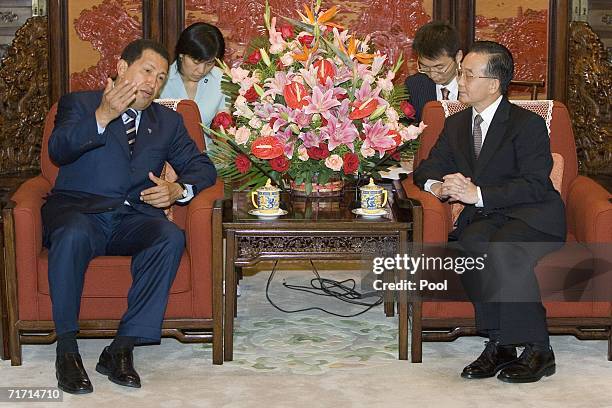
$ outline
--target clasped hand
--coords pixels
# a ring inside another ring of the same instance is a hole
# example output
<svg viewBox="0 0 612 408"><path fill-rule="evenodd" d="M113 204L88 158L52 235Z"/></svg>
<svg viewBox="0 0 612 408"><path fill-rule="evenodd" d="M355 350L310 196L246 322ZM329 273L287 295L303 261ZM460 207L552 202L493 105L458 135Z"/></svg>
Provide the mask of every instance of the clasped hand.
<svg viewBox="0 0 612 408"><path fill-rule="evenodd" d="M454 173L443 176L443 182L433 184L431 188L432 192L442 200L448 199L452 202L461 202L465 204L476 204L479 198L476 185L472 182L470 177L465 177L460 173Z"/></svg>
<svg viewBox="0 0 612 408"><path fill-rule="evenodd" d="M157 185L153 187L143 190L140 195L140 200L157 208L165 208L171 206L182 194L182 187L177 183L170 182L157 177L151 172L149 172L149 179Z"/></svg>

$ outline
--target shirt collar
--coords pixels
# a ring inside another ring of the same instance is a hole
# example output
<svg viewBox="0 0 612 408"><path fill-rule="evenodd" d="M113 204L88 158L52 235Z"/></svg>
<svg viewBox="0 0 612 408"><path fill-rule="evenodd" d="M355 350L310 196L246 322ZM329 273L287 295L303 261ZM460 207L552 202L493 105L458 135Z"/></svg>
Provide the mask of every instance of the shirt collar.
<svg viewBox="0 0 612 408"><path fill-rule="evenodd" d="M438 90L442 90L440 89L444 88L448 89L451 95L457 95L458 93L458 86L457 77L455 76L451 81L451 82L446 85L436 84L436 89Z"/></svg>
<svg viewBox="0 0 612 408"><path fill-rule="evenodd" d="M478 113L485 123L490 124L501 101L504 95L500 95L496 100L481 112L479 113L472 107L472 122Z"/></svg>

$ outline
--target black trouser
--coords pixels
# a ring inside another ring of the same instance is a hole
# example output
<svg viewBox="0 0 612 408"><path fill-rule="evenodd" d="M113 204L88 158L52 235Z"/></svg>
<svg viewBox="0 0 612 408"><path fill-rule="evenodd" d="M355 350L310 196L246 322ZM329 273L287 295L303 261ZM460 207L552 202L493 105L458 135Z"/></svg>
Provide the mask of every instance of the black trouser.
<svg viewBox="0 0 612 408"><path fill-rule="evenodd" d="M460 277L467 293L474 306L477 330L483 335L506 345L533 343L548 344L548 334L546 322L546 310L542 304L538 282L533 269L541 257L562 247L563 239L535 230L521 220L509 218L501 214L492 214L487 216L479 215L457 235L459 244L473 256L481 256L486 253L485 267L482 271L466 273Z"/></svg>

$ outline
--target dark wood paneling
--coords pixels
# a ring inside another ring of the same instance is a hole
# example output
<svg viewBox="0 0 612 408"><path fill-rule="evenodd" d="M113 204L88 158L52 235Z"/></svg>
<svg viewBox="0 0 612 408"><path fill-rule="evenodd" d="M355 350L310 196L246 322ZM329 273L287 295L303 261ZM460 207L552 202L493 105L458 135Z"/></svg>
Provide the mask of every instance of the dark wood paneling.
<svg viewBox="0 0 612 408"><path fill-rule="evenodd" d="M67 3L63 0L49 0L48 7L49 53L49 96L51 105L67 92L69 80L68 73L68 51L67 28Z"/></svg>
<svg viewBox="0 0 612 408"><path fill-rule="evenodd" d="M180 34L184 28L185 14L184 1L178 0L170 0L164 1L163 12L163 24L162 22L163 29L161 35L161 41L167 48L173 59L174 53L174 49Z"/></svg>
<svg viewBox="0 0 612 408"><path fill-rule="evenodd" d="M548 74L547 79L548 85L548 98L557 100L566 103L567 97L568 47L568 32L570 12L569 0L551 0L549 7L549 37Z"/></svg>

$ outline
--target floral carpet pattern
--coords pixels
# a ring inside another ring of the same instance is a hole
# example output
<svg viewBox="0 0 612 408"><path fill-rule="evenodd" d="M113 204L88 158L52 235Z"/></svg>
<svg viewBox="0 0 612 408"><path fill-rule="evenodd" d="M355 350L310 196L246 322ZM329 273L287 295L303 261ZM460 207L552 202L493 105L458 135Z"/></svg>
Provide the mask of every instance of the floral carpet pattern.
<svg viewBox="0 0 612 408"><path fill-rule="evenodd" d="M280 373L321 374L331 370L364 368L376 365L386 365L397 359L398 347L397 317L386 318L381 304L362 314L351 318L334 316L318 311L311 311L295 313L284 313L277 310L265 299L265 282L268 276L267 272L260 272L241 281L242 296L238 298L238 316L235 322L234 339L234 361L229 363L246 369ZM362 311L364 306L348 305L338 300L290 290L277 283L270 286L270 297L284 309L297 309L309 306L318 306L340 314L350 315ZM310 271L291 271L287 278L294 284L306 284L312 276ZM357 278L358 273L334 272L329 278L340 280L349 277Z"/></svg>

